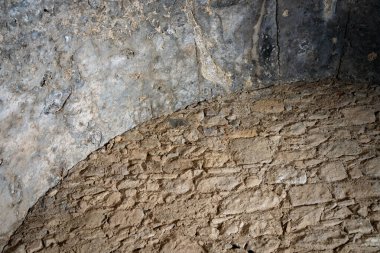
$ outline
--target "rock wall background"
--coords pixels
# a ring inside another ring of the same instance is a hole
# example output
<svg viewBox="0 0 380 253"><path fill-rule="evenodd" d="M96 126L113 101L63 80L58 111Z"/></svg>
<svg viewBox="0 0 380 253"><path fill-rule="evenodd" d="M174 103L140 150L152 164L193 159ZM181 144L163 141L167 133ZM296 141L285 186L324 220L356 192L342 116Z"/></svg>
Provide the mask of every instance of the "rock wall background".
<svg viewBox="0 0 380 253"><path fill-rule="evenodd" d="M379 86L324 83L281 85L252 92L226 96L210 102L204 102L144 124L113 139L103 147L75 166L67 177L38 201L11 239L4 252L255 252L379 252L380 248L380 118L380 90Z"/></svg>
<svg viewBox="0 0 380 253"><path fill-rule="evenodd" d="M379 24L379 2L370 0L352 1L324 0L303 1L289 0L268 0L246 1L242 0L146 1L129 0L111 1L96 0L80 1L26 0L2 0L0 4L0 208L0 248L23 219L28 209L51 187L57 184L67 171L91 152L105 144L108 140L145 121L177 110L195 102L236 91L261 88L272 84L305 80L309 81L329 77L353 81L379 82L379 35L377 31Z"/></svg>

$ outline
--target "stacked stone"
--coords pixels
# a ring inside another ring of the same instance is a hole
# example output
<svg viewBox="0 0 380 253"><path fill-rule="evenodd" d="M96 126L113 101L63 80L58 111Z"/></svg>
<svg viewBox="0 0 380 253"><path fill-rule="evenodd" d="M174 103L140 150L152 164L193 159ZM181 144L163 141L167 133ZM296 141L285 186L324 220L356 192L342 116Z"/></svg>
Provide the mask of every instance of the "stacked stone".
<svg viewBox="0 0 380 253"><path fill-rule="evenodd" d="M278 86L203 102L172 114L146 123L114 139L73 168L58 186L50 190L31 210L23 224L8 243L4 252L299 252L380 252L380 156L379 152L380 132L379 118L380 102L380 88L375 86L322 83L314 84L298 84Z"/></svg>

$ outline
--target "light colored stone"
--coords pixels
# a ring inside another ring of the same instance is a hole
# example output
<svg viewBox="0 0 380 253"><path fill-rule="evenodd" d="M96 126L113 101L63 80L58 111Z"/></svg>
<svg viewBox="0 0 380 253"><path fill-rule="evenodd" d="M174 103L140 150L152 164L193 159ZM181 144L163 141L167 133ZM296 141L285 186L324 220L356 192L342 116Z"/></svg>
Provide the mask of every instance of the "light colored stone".
<svg viewBox="0 0 380 253"><path fill-rule="evenodd" d="M325 155L329 158L337 158L343 156L350 156L359 155L362 151L361 147L359 145L356 141L350 140L344 140L342 141L330 142L326 147L326 145L320 150L321 154Z"/></svg>
<svg viewBox="0 0 380 253"><path fill-rule="evenodd" d="M289 218L290 220L289 224L287 228L290 232L301 230L309 226L316 225L318 224L321 218L322 213L324 209L323 207L301 207L291 211Z"/></svg>
<svg viewBox="0 0 380 253"><path fill-rule="evenodd" d="M236 139L231 141L230 148L232 152L233 157L237 164L249 164L261 162L270 161L274 153L277 148L275 143L266 138L258 137L256 138L252 138Z"/></svg>
<svg viewBox="0 0 380 253"><path fill-rule="evenodd" d="M346 178L347 178L347 174L343 164L340 162L331 162L321 167L320 172L320 177L323 181L328 182L332 182L342 180Z"/></svg>
<svg viewBox="0 0 380 253"><path fill-rule="evenodd" d="M363 234L367 234L372 232L373 230L373 228L370 221L367 219L356 219L352 220L347 220L344 222L344 226L347 232L350 234L358 233Z"/></svg>
<svg viewBox="0 0 380 253"><path fill-rule="evenodd" d="M374 158L365 163L362 170L364 174L370 177L376 178L380 178L380 157L375 157L377 158Z"/></svg>
<svg viewBox="0 0 380 253"><path fill-rule="evenodd" d="M300 123L296 123L290 126L288 131L285 133L288 135L294 136L298 136L304 134L305 134L306 130L306 127L304 123L302 122L298 122Z"/></svg>
<svg viewBox="0 0 380 253"><path fill-rule="evenodd" d="M267 179L269 183L274 183L278 184L282 183L283 184L298 185L305 184L307 180L306 172L302 170L298 170L292 167L288 167L286 168L279 168L273 169L267 172Z"/></svg>
<svg viewBox="0 0 380 253"><path fill-rule="evenodd" d="M30 252L31 253L36 252L42 249L43 247L43 245L42 240L37 240L35 241L30 244L26 246L26 249L28 253Z"/></svg>
<svg viewBox="0 0 380 253"><path fill-rule="evenodd" d="M273 99L269 99L267 100L260 100L256 102L252 108L253 111L263 113L280 113L284 111L284 104L282 101Z"/></svg>
<svg viewBox="0 0 380 253"><path fill-rule="evenodd" d="M360 106L358 107L349 108L341 110L344 116L344 117L348 124L357 125L367 124L372 123L376 121L376 117L374 112L373 110L366 107Z"/></svg>
<svg viewBox="0 0 380 253"><path fill-rule="evenodd" d="M275 193L275 192L262 189L257 189L259 190L244 192L236 196L232 196L227 198L222 202L221 207L221 212L226 215L235 214L245 213L249 213L257 211L267 210L278 206L282 199L283 198Z"/></svg>
<svg viewBox="0 0 380 253"><path fill-rule="evenodd" d="M200 192L205 192L226 191L230 191L232 190L241 183L239 179L233 176L228 176L230 177L213 177L207 178L202 180L198 183L197 188Z"/></svg>
<svg viewBox="0 0 380 253"><path fill-rule="evenodd" d="M293 206L309 205L327 202L331 200L332 196L326 184L309 184L307 185L298 186L294 186L289 190L289 194L291 202Z"/></svg>

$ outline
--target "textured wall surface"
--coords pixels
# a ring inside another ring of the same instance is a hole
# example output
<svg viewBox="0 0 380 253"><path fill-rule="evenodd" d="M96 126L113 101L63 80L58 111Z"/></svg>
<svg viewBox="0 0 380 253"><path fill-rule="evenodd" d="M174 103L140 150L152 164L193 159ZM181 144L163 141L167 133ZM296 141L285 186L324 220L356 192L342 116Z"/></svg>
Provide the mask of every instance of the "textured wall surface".
<svg viewBox="0 0 380 253"><path fill-rule="evenodd" d="M232 95L210 102L205 102L144 124L114 139L74 167L69 175L37 202L7 246L5 252L214 252L255 252L259 253L282 252L380 252L380 246L380 88L376 86L326 83L312 83L277 86L239 95Z"/></svg>
<svg viewBox="0 0 380 253"><path fill-rule="evenodd" d="M9 235L20 223L29 208L74 165L115 136L149 119L177 110L195 102L204 100L213 96L246 89L257 89L275 83L317 79L334 76L343 79L375 82L379 81L379 18L379 2L370 0L352 1L322 0L303 1L293 0L248 0L141 1L133 0L108 1L98 0L79 1L27 0L0 0L0 231L0 246L6 241Z"/></svg>

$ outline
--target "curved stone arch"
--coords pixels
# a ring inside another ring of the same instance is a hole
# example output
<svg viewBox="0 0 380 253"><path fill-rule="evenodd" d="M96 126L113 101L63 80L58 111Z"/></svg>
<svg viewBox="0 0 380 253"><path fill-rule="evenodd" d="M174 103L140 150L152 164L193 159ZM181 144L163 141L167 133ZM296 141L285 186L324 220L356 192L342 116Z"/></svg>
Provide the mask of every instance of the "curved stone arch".
<svg viewBox="0 0 380 253"><path fill-rule="evenodd" d="M204 1L200 0L158 1L125 0L111 1L96 0L80 1L5 1L1 2L0 27L0 129L0 224L0 249L24 218L27 211L47 190L57 184L66 172L93 151L118 135L150 119L173 112L191 104L219 95L264 87L285 82L312 81L330 77L353 81L376 82L380 80L378 21L379 4L374 1L316 1L302 2L290 0L282 1Z"/></svg>
<svg viewBox="0 0 380 253"><path fill-rule="evenodd" d="M377 86L326 83L285 85L223 97L210 102L199 103L169 115L145 123L113 139L103 147L75 166L59 185L48 191L29 212L23 224L12 237L4 252L168 252L324 252L375 252L379 250L379 200L380 192L379 169L379 119L377 115L380 103L380 94Z"/></svg>

